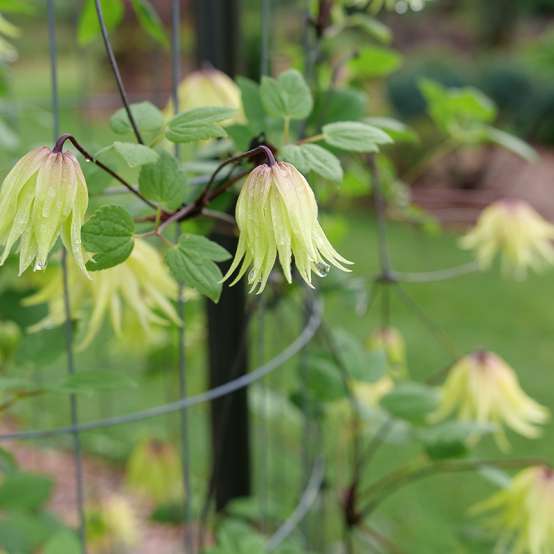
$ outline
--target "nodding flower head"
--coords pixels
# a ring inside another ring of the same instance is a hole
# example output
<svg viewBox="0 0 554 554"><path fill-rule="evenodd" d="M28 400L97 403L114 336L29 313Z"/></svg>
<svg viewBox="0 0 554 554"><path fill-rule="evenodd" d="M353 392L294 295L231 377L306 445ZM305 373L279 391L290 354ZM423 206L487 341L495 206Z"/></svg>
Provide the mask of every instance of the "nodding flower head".
<svg viewBox="0 0 554 554"><path fill-rule="evenodd" d="M373 352L380 351L385 354L391 374L395 377L401 377L405 376L407 372L406 359L406 347L404 338L398 329L391 327L386 327L377 330L370 335L367 344L369 350Z"/></svg>
<svg viewBox="0 0 554 554"><path fill-rule="evenodd" d="M86 307L90 307L91 311L85 335L78 348L81 350L87 347L98 333L105 318L109 315L115 333L122 336L124 330L139 328L143 331L142 336L134 342L139 344L145 342L151 334L152 325L164 325L169 320L178 325L180 321L171 301L177 299L177 286L165 267L158 252L144 240L136 239L132 253L127 260L117 266L101 271L91 272L90 279L85 278L73 263L69 263L69 285L73 308L76 314L82 317ZM59 325L64 321L64 308L62 278L59 269L37 293L25 299L24 303L29 306L48 302L49 312L47 317L30 329L34 331Z"/></svg>
<svg viewBox="0 0 554 554"><path fill-rule="evenodd" d="M434 421L442 420L452 414L457 414L461 420L493 424L497 426L498 430L496 435L499 446L504 449L509 446L502 427L505 426L528 438L536 438L541 434L538 425L545 423L549 416L549 411L528 396L521 388L514 370L501 358L490 352L477 352L461 358L451 369L441 391L441 400L437 411L431 416Z"/></svg>
<svg viewBox="0 0 554 554"><path fill-rule="evenodd" d="M488 526L492 530L500 533L498 551L509 552L516 554L549 554L554 552L554 470L549 467L537 465L528 468L518 473L505 488L488 499L476 505L472 511L478 513L489 511L496 512L489 521Z"/></svg>
<svg viewBox="0 0 554 554"><path fill-rule="evenodd" d="M35 271L46 268L48 255L59 236L83 273L87 274L81 243L81 229L88 203L88 194L86 182L78 161L71 153L53 151L46 147L41 147L31 151L18 161L6 177L0 189L0 242L5 247L0 260L0 265L4 263L17 241L19 241L19 274L23 273L32 263Z"/></svg>
<svg viewBox="0 0 554 554"><path fill-rule="evenodd" d="M178 88L179 107L180 111L209 106L232 108L237 110L237 115L233 118L229 120L229 123L235 123L244 121L244 115L242 111L241 93L238 87L231 78L221 71L213 68L194 71L181 81ZM173 102L170 100L165 110L168 117L173 116Z"/></svg>
<svg viewBox="0 0 554 554"><path fill-rule="evenodd" d="M552 243L554 236L554 225L545 220L528 204L520 200L506 199L494 203L483 210L475 227L461 239L461 246L466 249L475 250L478 262L484 268L489 267L497 253L501 255L503 271L518 278L525 278L528 269L539 270L546 266L554 263L554 247Z"/></svg>
<svg viewBox="0 0 554 554"><path fill-rule="evenodd" d="M236 208L236 219L240 234L236 255L228 272L224 279L228 279L241 264L240 270L231 285L236 283L250 267L248 281L251 286L250 292L257 290L260 294L265 287L271 271L278 256L286 280L292 283L291 260L293 255L297 270L306 283L312 287L312 272L322 276L326 274L330 264L344 271L350 271L342 264L352 264L337 253L326 237L318 221L318 207L312 190L304 177L292 164L280 162L270 165L262 164L255 168L249 175L240 193Z"/></svg>

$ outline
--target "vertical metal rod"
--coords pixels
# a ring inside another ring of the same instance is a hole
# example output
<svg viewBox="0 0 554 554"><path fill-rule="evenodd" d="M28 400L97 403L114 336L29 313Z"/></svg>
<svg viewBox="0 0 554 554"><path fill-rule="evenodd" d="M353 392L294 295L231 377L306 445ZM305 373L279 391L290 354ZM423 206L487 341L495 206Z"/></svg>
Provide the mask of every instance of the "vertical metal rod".
<svg viewBox="0 0 554 554"><path fill-rule="evenodd" d="M180 108L179 104L178 87L180 80L180 24L181 20L180 5L180 0L172 0L171 13L171 81L172 87L171 94L174 113L178 113ZM190 457L188 421L187 408L183 408L180 412L181 455L183 490L184 501L183 508L183 519L185 526L190 523L191 515ZM178 291L177 312L182 324L178 331L178 360L179 392L180 398L185 398L187 394L187 385L185 339L185 322L184 287L179 284ZM193 554L194 544L192 533L185 529L184 538L185 553ZM177 241L181 233L180 226L177 221L175 231L175 236ZM180 154L179 145L175 145L175 155L179 160Z"/></svg>
<svg viewBox="0 0 554 554"><path fill-rule="evenodd" d="M59 99L57 65L57 48L54 0L47 0L48 22L49 48L51 71L51 87L53 122L53 140L56 141L60 133L59 116ZM79 536L81 544L81 553L87 554L84 508L84 483L82 467L82 456L79 432L75 430L72 434L73 440L73 452L76 492L76 498L79 521ZM63 248L62 257L63 291L65 318L65 332L67 368L69 374L74 374L76 370L74 361L73 342L73 333L67 263L67 252ZM78 425L79 421L77 401L75 394L70 394L70 417L72 426Z"/></svg>

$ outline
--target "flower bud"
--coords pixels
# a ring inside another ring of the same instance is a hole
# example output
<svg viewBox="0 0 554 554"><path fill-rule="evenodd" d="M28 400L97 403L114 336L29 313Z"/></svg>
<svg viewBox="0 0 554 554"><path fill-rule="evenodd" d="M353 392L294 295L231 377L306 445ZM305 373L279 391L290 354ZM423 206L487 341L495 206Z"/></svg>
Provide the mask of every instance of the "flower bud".
<svg viewBox="0 0 554 554"><path fill-rule="evenodd" d="M127 465L126 481L130 489L147 496L159 504L179 500L182 496L182 480L180 459L173 445L169 443L154 439L148 439L139 443L132 452Z"/></svg>
<svg viewBox="0 0 554 554"><path fill-rule="evenodd" d="M491 530L501 533L498 544L498 551L515 553L546 554L554 552L554 469L544 466L533 466L518 473L505 488L488 499L475 506L472 511L478 513L485 511L494 511L495 515L490 519L488 526Z"/></svg>
<svg viewBox="0 0 554 554"><path fill-rule="evenodd" d="M441 420L452 414L457 414L460 420L492 424L498 426L497 441L501 448L507 448L508 444L503 428L505 426L528 438L536 438L541 434L538 425L545 423L549 416L549 411L528 396L521 388L514 370L503 360L492 352L477 352L461 358L451 369L441 391L441 399L438 409L430 418L435 421Z"/></svg>
<svg viewBox="0 0 554 554"><path fill-rule="evenodd" d="M369 338L367 344L369 350L373 352L381 351L385 353L390 370L393 375L400 377L405 376L407 371L406 366L406 348L404 339L400 332L395 328L391 327L376 330Z"/></svg>
<svg viewBox="0 0 554 554"><path fill-rule="evenodd" d="M33 150L19 160L6 177L0 189L0 244L4 245L4 250L0 260L0 266L5 262L16 242L19 241L19 274L21 274L32 264L35 271L46 268L48 255L60 234L66 247L83 273L87 274L81 243L81 229L88 203L88 194L86 182L79 164L75 157L69 152L54 152L45 146Z"/></svg>
<svg viewBox="0 0 554 554"><path fill-rule="evenodd" d="M308 285L312 286L312 272L323 277L329 269L329 263L344 271L350 271L341 264L352 264L336 252L326 237L318 221L318 209L314 194L303 175L291 163L279 162L271 166L263 164L255 168L249 175L241 190L236 207L236 219L240 234L237 250L232 264L224 279L228 279L242 263L240 270L231 285L235 284L250 267L248 282L251 286L250 293L257 289L258 294L263 291L277 256L287 281L292 283L291 260L293 255L298 272Z"/></svg>
<svg viewBox="0 0 554 554"><path fill-rule="evenodd" d="M229 123L235 123L244 121L244 115L242 111L241 93L238 87L231 78L224 73L216 69L211 68L195 71L189 74L179 85L178 90L179 107L180 111L209 106L232 108L238 110L238 114L233 118L229 119ZM171 99L166 108L166 113L170 118L173 114L173 107Z"/></svg>
<svg viewBox="0 0 554 554"><path fill-rule="evenodd" d="M18 346L21 339L21 331L17 324L11 321L2 321L0 324L0 366L10 360L17 349Z"/></svg>
<svg viewBox="0 0 554 554"><path fill-rule="evenodd" d="M128 500L121 496L114 495L94 505L86 510L86 516L87 538L94 551L108 554L115 551L119 552L121 548L128 548L136 545L140 534L138 521Z"/></svg>
<svg viewBox="0 0 554 554"><path fill-rule="evenodd" d="M73 310L76 316L82 318L87 307L92 309L84 338L77 347L81 350L87 347L98 333L105 318L109 315L114 332L120 336L125 323L125 329L142 329L144 333L140 340L146 343L152 325L166 325L168 320L180 326L180 320L171 302L177 298L177 285L170 275L159 254L153 247L143 240L136 239L132 253L127 260L117 266L104 270L90 273L90 278L86 279L73 262L68 265L69 285ZM49 315L29 330L35 331L60 325L65 319L61 270L57 269L47 283L38 292L24 300L24 305L49 304Z"/></svg>
<svg viewBox="0 0 554 554"><path fill-rule="evenodd" d="M525 278L528 269L539 270L546 266L554 263L554 248L551 242L554 238L554 226L539 215L529 204L520 200L507 199L493 203L482 212L475 227L461 239L461 246L466 249L475 250L478 262L483 269L489 267L497 253L501 255L503 271L517 278Z"/></svg>

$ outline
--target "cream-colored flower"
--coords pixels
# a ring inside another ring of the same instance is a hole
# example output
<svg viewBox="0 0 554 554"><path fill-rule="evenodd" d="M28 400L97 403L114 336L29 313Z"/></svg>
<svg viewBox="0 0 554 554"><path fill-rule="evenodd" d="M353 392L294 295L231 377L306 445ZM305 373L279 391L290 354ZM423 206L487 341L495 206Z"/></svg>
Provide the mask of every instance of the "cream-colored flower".
<svg viewBox="0 0 554 554"><path fill-rule="evenodd" d="M21 275L32 263L35 271L46 268L48 255L60 234L66 247L83 273L87 274L81 242L81 230L88 204L88 191L84 176L76 158L69 152L54 152L47 147L42 147L33 150L20 159L5 178L0 191L0 244L4 245L4 250L0 260L0 266L5 262L10 252L18 240L20 257L19 271Z"/></svg>
<svg viewBox="0 0 554 554"><path fill-rule="evenodd" d="M169 443L154 439L146 439L137 444L128 460L127 467L126 481L129 488L134 491L147 496L157 503L163 503L177 500L183 496L181 462L175 447Z"/></svg>
<svg viewBox="0 0 554 554"><path fill-rule="evenodd" d="M509 552L513 554L552 554L554 550L554 469L544 466L534 466L520 472L513 478L508 486L488 499L474 507L473 511L477 513L493 510L497 514L489 521L489 527L500 534L498 546L498 552Z"/></svg>
<svg viewBox="0 0 554 554"><path fill-rule="evenodd" d="M179 84L178 91L179 107L181 111L210 106L232 108L237 110L237 115L227 121L230 123L236 123L244 121L240 90L233 80L224 73L216 69L211 68L192 72ZM166 116L171 117L174 113L171 99L165 109Z"/></svg>
<svg viewBox="0 0 554 554"><path fill-rule="evenodd" d="M280 162L270 165L262 164L255 168L249 175L241 190L236 208L236 219L240 233L238 246L234 260L224 280L228 279L242 263L240 270L231 285L237 283L250 267L248 282L251 286L250 293L257 289L258 294L262 292L278 255L280 264L287 281L292 283L291 262L293 255L297 270L306 283L312 287L312 271L321 277L327 273L330 264L344 271L350 271L342 265L351 263L336 252L326 237L318 221L318 209L314 194L303 175L292 164Z"/></svg>
<svg viewBox="0 0 554 554"><path fill-rule="evenodd" d="M554 225L545 220L528 204L520 200L506 199L494 203L483 210L475 227L461 239L460 243L463 248L475 250L478 262L483 269L489 267L497 253L501 254L503 272L512 274L517 278L525 277L528 269L539 270L546 266L554 263L554 248L552 244L554 237Z"/></svg>
<svg viewBox="0 0 554 554"><path fill-rule="evenodd" d="M109 316L115 334L122 335L125 319L130 325L124 329L142 329L146 339L150 331L152 325L166 325L168 320L178 325L180 321L171 302L177 298L177 286L167 270L158 252L145 241L137 239L131 255L123 263L108 269L90 273L90 279L85 278L74 264L69 264L69 288L74 314L82 318L86 308L92 308L85 335L78 349L84 349L98 333L105 318ZM48 303L49 315L30 330L35 331L60 325L65 318L61 270L57 269L49 281L35 294L25 299L24 304L29 305Z"/></svg>
<svg viewBox="0 0 554 554"><path fill-rule="evenodd" d="M394 388L394 380L389 376L385 376L374 382L370 383L357 380L351 381L350 386L355 397L361 406L375 407L379 404L380 400Z"/></svg>
<svg viewBox="0 0 554 554"><path fill-rule="evenodd" d="M87 539L91 547L97 552L108 553L135 546L138 542L140 535L140 529L138 520L129 501L120 495L113 495L92 506L86 510Z"/></svg>
<svg viewBox="0 0 554 554"><path fill-rule="evenodd" d="M446 380L441 389L441 397L438 409L430 418L434 421L438 421L456 413L460 420L494 424L498 429L496 434L498 445L505 449L508 444L503 428L505 426L528 438L537 438L540 434L539 425L545 423L549 417L549 411L528 396L521 388L514 370L503 360L494 353L481 351L463 357L452 367Z"/></svg>

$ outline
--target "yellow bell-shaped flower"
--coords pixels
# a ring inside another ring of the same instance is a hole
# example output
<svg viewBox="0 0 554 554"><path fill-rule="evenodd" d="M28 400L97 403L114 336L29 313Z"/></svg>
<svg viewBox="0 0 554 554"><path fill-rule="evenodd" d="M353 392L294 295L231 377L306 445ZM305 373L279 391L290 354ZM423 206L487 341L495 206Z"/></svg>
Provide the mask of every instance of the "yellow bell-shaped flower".
<svg viewBox="0 0 554 554"><path fill-rule="evenodd" d="M238 246L234 260L224 280L228 279L241 264L240 270L231 285L235 284L250 267L248 282L251 286L250 292L257 290L258 295L264 289L277 257L287 281L292 283L291 262L293 256L297 270L306 283L312 287L312 271L321 277L327 273L330 264L344 271L350 271L342 264L352 264L336 252L326 237L318 221L318 208L314 194L303 175L291 164L284 162L270 164L261 164L250 173L241 189L236 208L236 220L240 233Z"/></svg>

